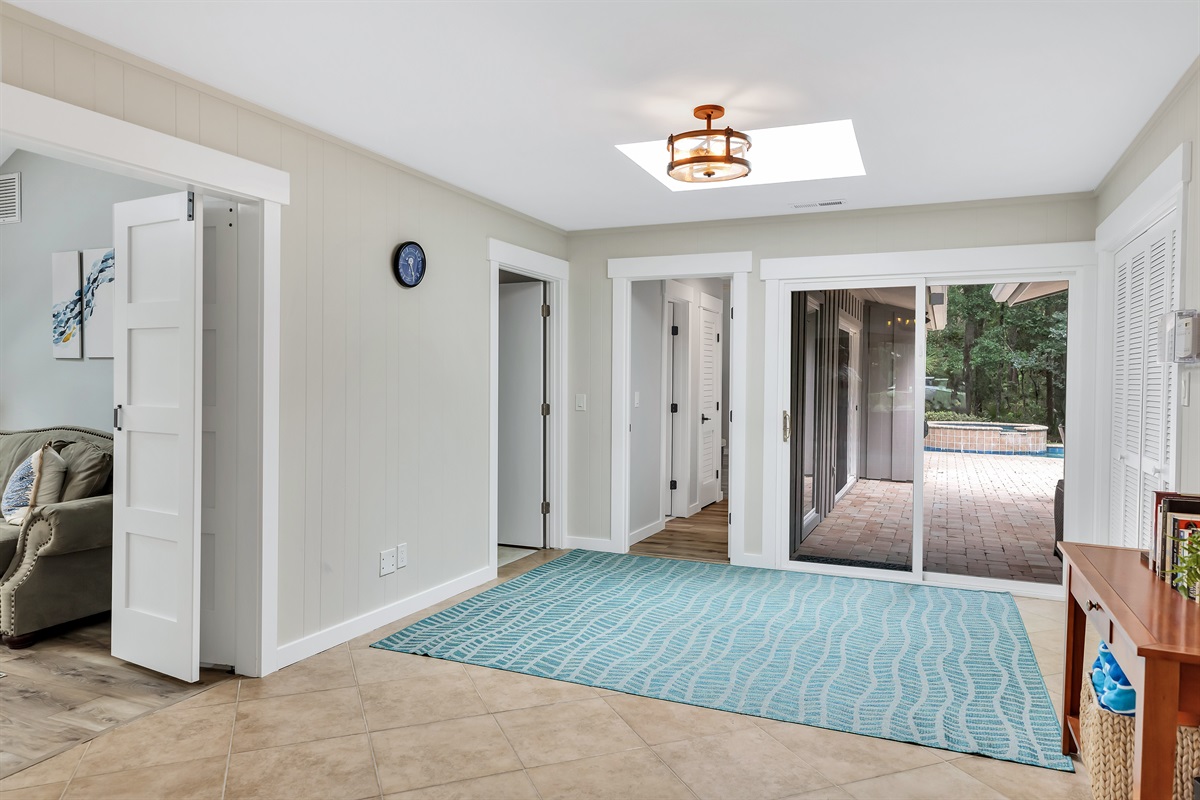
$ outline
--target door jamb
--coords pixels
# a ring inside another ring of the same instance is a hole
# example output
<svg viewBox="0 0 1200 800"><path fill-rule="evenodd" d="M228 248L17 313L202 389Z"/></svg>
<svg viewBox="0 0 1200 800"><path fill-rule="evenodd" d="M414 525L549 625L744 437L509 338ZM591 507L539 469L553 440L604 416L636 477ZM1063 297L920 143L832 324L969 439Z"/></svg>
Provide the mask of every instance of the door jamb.
<svg viewBox="0 0 1200 800"><path fill-rule="evenodd" d="M489 455L489 544L488 565L493 579L498 569L498 406L499 380L499 272L503 270L545 281L551 310L547 330L546 353L548 369L547 391L550 407L550 422L547 427L546 472L550 507L545 545L549 548L566 547L567 492L564 478L567 470L567 395L569 264L563 260L489 237L488 248L490 279Z"/></svg>

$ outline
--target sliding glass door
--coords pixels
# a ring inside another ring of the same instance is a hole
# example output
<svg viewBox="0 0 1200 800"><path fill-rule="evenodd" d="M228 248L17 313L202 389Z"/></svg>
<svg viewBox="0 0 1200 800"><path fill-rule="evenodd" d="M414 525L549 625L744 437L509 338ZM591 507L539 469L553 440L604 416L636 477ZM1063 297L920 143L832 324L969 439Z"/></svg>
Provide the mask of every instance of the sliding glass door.
<svg viewBox="0 0 1200 800"><path fill-rule="evenodd" d="M919 383L916 375L916 286L794 291L791 296L789 443L790 482L790 559L797 561L898 570L913 569L913 453Z"/></svg>

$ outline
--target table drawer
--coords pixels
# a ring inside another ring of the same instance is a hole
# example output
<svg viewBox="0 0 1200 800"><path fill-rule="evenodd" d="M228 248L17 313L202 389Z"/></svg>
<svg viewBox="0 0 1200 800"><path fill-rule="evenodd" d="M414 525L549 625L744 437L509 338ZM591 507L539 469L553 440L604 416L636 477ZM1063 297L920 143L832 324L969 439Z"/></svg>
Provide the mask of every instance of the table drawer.
<svg viewBox="0 0 1200 800"><path fill-rule="evenodd" d="M1072 569L1069 576L1069 587L1071 595L1084 611L1089 621L1105 643L1111 645L1113 641L1113 621L1097 594L1083 577L1078 570Z"/></svg>

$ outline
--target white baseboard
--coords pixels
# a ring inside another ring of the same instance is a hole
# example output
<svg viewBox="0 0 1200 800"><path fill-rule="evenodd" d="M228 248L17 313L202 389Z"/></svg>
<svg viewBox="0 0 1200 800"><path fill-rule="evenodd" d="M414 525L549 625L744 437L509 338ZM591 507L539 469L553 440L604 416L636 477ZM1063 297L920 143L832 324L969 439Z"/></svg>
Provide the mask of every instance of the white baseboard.
<svg viewBox="0 0 1200 800"><path fill-rule="evenodd" d="M604 539L572 536L568 535L564 544L564 548L569 549L581 549L613 553L620 553L625 552L610 539Z"/></svg>
<svg viewBox="0 0 1200 800"><path fill-rule="evenodd" d="M637 530L631 532L629 538L630 546L654 534L662 531L665 527L665 518L659 518L659 519Z"/></svg>
<svg viewBox="0 0 1200 800"><path fill-rule="evenodd" d="M767 556L759 554L742 554L741 556L735 557L731 557L731 563L733 566L754 567L759 568L774 569L775 565L770 560Z"/></svg>
<svg viewBox="0 0 1200 800"><path fill-rule="evenodd" d="M275 669L281 668L297 662L409 615L494 579L497 574L496 567L486 567L431 588L409 597L281 646L277 650Z"/></svg>

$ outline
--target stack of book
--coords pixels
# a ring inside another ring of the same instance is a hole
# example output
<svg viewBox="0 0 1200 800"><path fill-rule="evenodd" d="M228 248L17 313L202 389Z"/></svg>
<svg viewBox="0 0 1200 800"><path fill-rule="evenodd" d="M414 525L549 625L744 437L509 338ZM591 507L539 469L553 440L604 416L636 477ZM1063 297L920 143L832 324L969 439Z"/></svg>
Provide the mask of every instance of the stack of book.
<svg viewBox="0 0 1200 800"><path fill-rule="evenodd" d="M1169 492L1155 492L1154 497L1155 508L1153 532L1148 564L1158 577L1187 592L1192 599L1196 599L1200 585L1182 586L1177 571L1190 554L1200 549L1200 495Z"/></svg>

